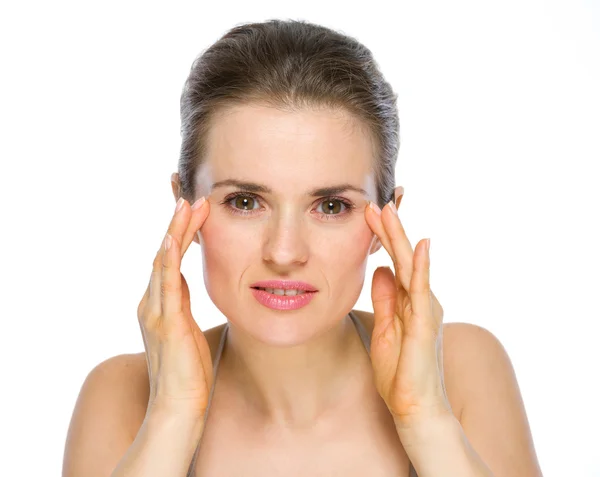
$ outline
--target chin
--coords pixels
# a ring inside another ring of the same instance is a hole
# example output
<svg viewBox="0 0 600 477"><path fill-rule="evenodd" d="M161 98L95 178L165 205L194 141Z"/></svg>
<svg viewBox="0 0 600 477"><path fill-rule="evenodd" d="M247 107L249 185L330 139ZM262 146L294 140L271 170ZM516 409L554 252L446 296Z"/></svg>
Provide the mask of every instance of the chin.
<svg viewBox="0 0 600 477"><path fill-rule="evenodd" d="M336 324L335 317L319 304L320 292L318 292L308 305L298 309L286 310L271 309L258 302L254 297L250 295L250 302L245 309L250 311L250 317L243 317L236 323L231 322L240 327L255 339L267 345L282 347L289 347L301 345L325 332Z"/></svg>

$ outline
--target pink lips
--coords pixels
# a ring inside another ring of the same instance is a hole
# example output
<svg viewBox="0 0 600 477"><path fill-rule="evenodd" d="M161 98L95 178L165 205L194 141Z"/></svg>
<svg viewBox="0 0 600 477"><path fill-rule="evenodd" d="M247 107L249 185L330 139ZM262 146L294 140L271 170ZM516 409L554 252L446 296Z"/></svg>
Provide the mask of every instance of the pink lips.
<svg viewBox="0 0 600 477"><path fill-rule="evenodd" d="M316 287L313 286L308 283L300 281L269 280L265 280L254 283L250 286L253 288L264 288L285 289L295 289L307 291L317 291Z"/></svg>
<svg viewBox="0 0 600 477"><path fill-rule="evenodd" d="M317 289L308 283L297 281L267 280L257 282L251 285L251 290L253 295L260 303L269 308L277 310L294 310L307 306L317 293ZM295 289L305 291L301 294L292 296L276 295L257 288L290 289Z"/></svg>

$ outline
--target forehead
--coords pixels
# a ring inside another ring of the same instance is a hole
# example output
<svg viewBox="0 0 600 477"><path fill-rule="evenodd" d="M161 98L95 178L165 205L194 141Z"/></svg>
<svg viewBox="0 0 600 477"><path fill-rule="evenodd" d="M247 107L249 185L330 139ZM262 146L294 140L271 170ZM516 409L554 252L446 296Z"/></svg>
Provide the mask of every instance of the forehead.
<svg viewBox="0 0 600 477"><path fill-rule="evenodd" d="M205 160L200 172L200 182L214 182L231 178L265 183L275 190L283 192L295 186L305 189L333 182L353 183L368 190L373 189L373 148L370 136L363 125L349 113L342 110L334 111L327 109L302 109L294 111L286 111L268 106L250 104L231 107L216 116L207 135L206 153Z"/></svg>

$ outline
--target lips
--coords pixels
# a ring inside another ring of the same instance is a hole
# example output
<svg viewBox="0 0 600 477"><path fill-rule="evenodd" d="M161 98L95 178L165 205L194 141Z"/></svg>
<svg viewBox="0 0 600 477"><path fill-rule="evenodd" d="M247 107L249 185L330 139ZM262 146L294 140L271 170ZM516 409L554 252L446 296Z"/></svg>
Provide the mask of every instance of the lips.
<svg viewBox="0 0 600 477"><path fill-rule="evenodd" d="M296 310L308 305L316 295L318 292L304 291L289 296L272 293L266 290L274 290L270 289L264 290L260 288L251 288L251 292L255 299L261 304L266 307L274 310L283 311ZM285 290L290 290L289 288Z"/></svg>
<svg viewBox="0 0 600 477"><path fill-rule="evenodd" d="M316 287L306 282L300 281L270 280L264 280L253 283L250 287L256 289L271 289L294 290L299 290L307 292L316 292L318 291Z"/></svg>

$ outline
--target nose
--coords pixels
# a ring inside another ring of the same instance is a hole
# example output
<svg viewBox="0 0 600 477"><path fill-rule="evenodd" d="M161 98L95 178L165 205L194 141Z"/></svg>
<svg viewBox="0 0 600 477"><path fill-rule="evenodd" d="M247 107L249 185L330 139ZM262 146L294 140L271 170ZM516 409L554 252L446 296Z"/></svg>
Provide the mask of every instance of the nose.
<svg viewBox="0 0 600 477"><path fill-rule="evenodd" d="M263 246L263 259L270 264L282 267L288 267L305 263L309 257L308 249L306 225L302 219L291 213L274 215L269 220L265 233L265 238Z"/></svg>

